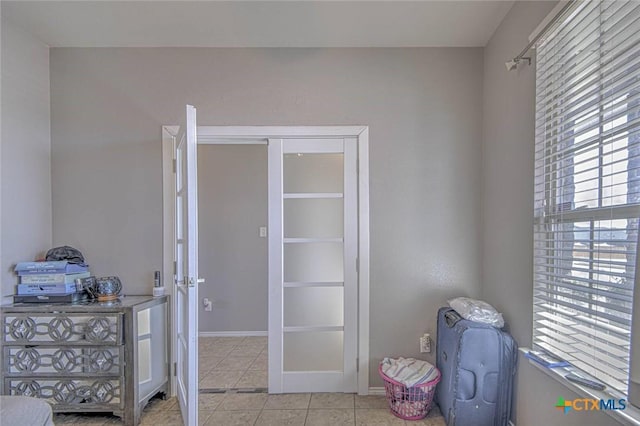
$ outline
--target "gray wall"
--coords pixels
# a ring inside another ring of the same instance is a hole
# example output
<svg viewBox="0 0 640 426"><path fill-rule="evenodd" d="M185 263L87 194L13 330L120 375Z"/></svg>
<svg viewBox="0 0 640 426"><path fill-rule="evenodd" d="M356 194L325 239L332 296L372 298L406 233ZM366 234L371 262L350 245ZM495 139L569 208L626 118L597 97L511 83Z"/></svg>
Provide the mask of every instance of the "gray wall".
<svg viewBox="0 0 640 426"><path fill-rule="evenodd" d="M522 66L516 71L507 72L504 62L517 54L528 42L528 36L556 4L553 2L516 2L487 45L484 55L484 137L482 157L483 182L482 195L483 234L482 265L482 297L502 312L520 346L530 346L532 334L533 220L535 67ZM599 412L573 412L565 415L552 408L561 394L566 400L579 397L532 366L521 356L517 380L515 422L517 426L540 425L596 425L617 424L611 417Z"/></svg>
<svg viewBox="0 0 640 426"><path fill-rule="evenodd" d="M268 216L267 187L267 145L199 145L198 150L198 163L199 275L207 281L199 287L199 297L213 300L212 312L199 311L199 332L242 331L267 331L268 282L267 249L267 239L259 237L259 226L267 226Z"/></svg>
<svg viewBox="0 0 640 426"><path fill-rule="evenodd" d="M197 105L199 123L214 125L342 125L361 124L370 125L371 243L371 386L381 386L375 366L381 358L390 355L418 356L418 337L425 332L435 332L436 308L454 295L480 296L480 207L483 49L479 48L338 49L58 48L51 49L53 242L75 244L84 252L97 274L119 274L123 279L125 293L150 293L152 270L161 269L162 197L160 125L177 123L186 103Z"/></svg>
<svg viewBox="0 0 640 426"><path fill-rule="evenodd" d="M1 235L0 296L14 295L17 278L13 272L13 267L18 261L34 260L51 247L52 235L50 157L51 153L50 126L49 48L30 34L25 33L3 17L1 32L1 87L2 119L0 155Z"/></svg>

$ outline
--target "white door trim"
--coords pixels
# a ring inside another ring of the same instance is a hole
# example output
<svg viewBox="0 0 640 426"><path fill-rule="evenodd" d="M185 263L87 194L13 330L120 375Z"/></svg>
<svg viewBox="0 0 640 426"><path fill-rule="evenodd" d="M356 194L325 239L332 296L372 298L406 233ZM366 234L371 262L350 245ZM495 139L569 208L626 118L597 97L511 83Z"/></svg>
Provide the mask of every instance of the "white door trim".
<svg viewBox="0 0 640 426"><path fill-rule="evenodd" d="M358 239L358 255L359 263L358 284L359 288L358 293L358 340L359 344L358 353L358 394L367 396L369 388L369 337L370 329L369 325L370 311L370 245L369 188L369 129L366 125L357 136L358 140L358 224L359 228Z"/></svg>
<svg viewBox="0 0 640 426"><path fill-rule="evenodd" d="M271 203L273 199L281 200L282 186L282 178L281 174L272 173L271 170L282 170L283 154L282 150L283 145L281 138L269 138L268 151L268 202L269 206L268 217L268 328L272 340L268 346L268 387L270 391L282 392L283 384L282 366L283 360L283 351L281 337L273 335L271 329L282 330L283 326L283 313L277 309L273 309L274 301L281 301L275 305L281 305L283 300L283 289L282 285L284 273L283 268L283 248L281 242L278 238L273 238L274 235L282 235L283 227L283 208L282 201L278 203ZM274 360L280 360L280 366L276 369L272 368Z"/></svg>
<svg viewBox="0 0 640 426"><path fill-rule="evenodd" d="M343 302L346 306L350 306L354 303L358 306L358 238L357 220L358 204L357 196L358 192L357 178L358 172L357 163L358 159L357 155L358 147L356 138L343 138L344 188L343 209L344 225L343 235L344 239L343 248L343 268L344 272L343 297ZM345 309L343 313L344 317L343 321L344 329L343 337L344 345L344 365L343 370L347 392L355 392L360 379L357 375L358 369L358 334L357 325L359 320L357 315L359 310L353 311ZM353 346L346 343L354 341ZM355 358L356 362L348 362ZM356 325L349 327L348 324Z"/></svg>
<svg viewBox="0 0 640 426"><path fill-rule="evenodd" d="M269 138L330 138L334 137L356 138L358 147L358 255L359 263L358 288L358 394L367 395L369 391L369 291L370 286L369 229L369 137L368 126L198 126L198 144L267 144ZM172 131L176 126L163 126L163 260L165 277L173 277L173 236L174 216L172 204L173 140ZM171 366L175 361L175 335L171 336ZM172 380L171 391L175 394L175 380ZM167 286L168 294L173 295L171 286ZM172 334L175 333L172 316L171 323ZM175 304L175 298L171 296L172 304Z"/></svg>
<svg viewBox="0 0 640 426"><path fill-rule="evenodd" d="M169 354L169 368L170 390L171 397L176 395L176 383L174 366L176 362L176 352L177 330L175 326L176 311L177 307L175 300L173 279L174 275L174 251L173 247L175 239L175 204L173 200L175 195L175 180L173 172L174 157L174 145L179 126L162 126L162 142L163 204L163 280L165 291L170 301L168 326L170 331Z"/></svg>

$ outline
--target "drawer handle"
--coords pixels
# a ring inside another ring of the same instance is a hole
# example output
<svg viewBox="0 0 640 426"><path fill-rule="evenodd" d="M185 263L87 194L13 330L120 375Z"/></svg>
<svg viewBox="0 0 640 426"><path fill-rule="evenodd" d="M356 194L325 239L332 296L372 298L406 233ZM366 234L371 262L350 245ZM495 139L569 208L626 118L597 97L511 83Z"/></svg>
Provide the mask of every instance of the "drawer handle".
<svg viewBox="0 0 640 426"><path fill-rule="evenodd" d="M108 319L104 318L92 318L87 322L86 329L86 339L93 341L106 341L112 334L111 325Z"/></svg>
<svg viewBox="0 0 640 426"><path fill-rule="evenodd" d="M89 359L89 364L92 371L101 372L110 372L115 364L114 355L108 350L104 350L98 349L90 354Z"/></svg>
<svg viewBox="0 0 640 426"><path fill-rule="evenodd" d="M21 382L17 385L15 389L16 395L20 395L34 397L42 397L42 391L41 387L37 382L33 381L29 381L25 382Z"/></svg>
<svg viewBox="0 0 640 426"><path fill-rule="evenodd" d="M41 359L39 354L36 349L30 348L26 348L24 349L20 349L16 354L13 363L16 369L21 372L31 372L35 371L41 364Z"/></svg>
<svg viewBox="0 0 640 426"><path fill-rule="evenodd" d="M35 337L36 331L36 325L34 319L28 318L14 318L11 322L9 326L9 334L16 340L31 340Z"/></svg>
<svg viewBox="0 0 640 426"><path fill-rule="evenodd" d="M108 381L97 381L92 385L91 389L96 401L102 403L108 403L112 401L116 396L116 389L113 384Z"/></svg>

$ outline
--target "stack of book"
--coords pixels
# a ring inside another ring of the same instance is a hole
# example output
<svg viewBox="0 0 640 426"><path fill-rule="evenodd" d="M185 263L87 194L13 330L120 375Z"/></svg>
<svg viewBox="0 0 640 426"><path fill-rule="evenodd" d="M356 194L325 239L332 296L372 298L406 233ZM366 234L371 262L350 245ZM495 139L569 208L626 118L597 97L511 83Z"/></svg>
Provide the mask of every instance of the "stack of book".
<svg viewBox="0 0 640 426"><path fill-rule="evenodd" d="M19 277L19 283L17 286L17 296L14 297L14 302L63 301L73 301L79 298L84 291L76 286L75 280L78 278L86 278L91 275L86 264L69 263L68 261L42 261L40 262L21 262L16 265L15 270Z"/></svg>

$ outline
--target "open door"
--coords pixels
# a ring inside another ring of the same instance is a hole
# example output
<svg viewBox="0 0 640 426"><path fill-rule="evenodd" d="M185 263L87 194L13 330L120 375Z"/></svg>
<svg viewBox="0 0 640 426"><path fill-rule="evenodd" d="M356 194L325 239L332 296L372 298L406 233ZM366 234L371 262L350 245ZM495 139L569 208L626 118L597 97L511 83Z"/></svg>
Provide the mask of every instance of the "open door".
<svg viewBox="0 0 640 426"><path fill-rule="evenodd" d="M177 368L177 394L183 421L185 426L198 426L198 327L197 323L198 275L197 206L197 151L196 128L196 109L190 105L186 105L186 122L182 123L175 141L176 202L175 207L175 257L176 261L175 282L176 312L175 322L177 330L176 354Z"/></svg>

